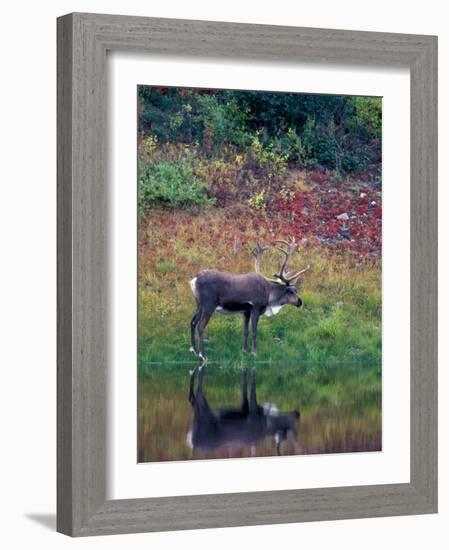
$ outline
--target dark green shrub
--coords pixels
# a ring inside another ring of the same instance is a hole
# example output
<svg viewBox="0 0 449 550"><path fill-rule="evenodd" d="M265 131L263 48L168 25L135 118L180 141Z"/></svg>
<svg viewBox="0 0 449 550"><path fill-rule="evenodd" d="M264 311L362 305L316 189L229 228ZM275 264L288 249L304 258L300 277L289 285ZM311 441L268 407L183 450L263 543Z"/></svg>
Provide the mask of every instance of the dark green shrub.
<svg viewBox="0 0 449 550"><path fill-rule="evenodd" d="M272 182L283 177L283 164L295 163L305 168L319 164L340 174L362 172L367 164L380 162L381 154L382 109L381 98L371 97L270 92L139 86L139 134L144 139L149 136L160 147L166 144L197 146L196 153L207 159L218 158L230 159L230 152L249 157L251 163L242 167L253 171L257 177L268 178Z"/></svg>
<svg viewBox="0 0 449 550"><path fill-rule="evenodd" d="M200 205L206 206L212 204L213 200L208 197L207 192L207 184L196 176L189 161L184 158L180 158L172 162L160 161L146 166L143 162L139 162L139 209L142 214L149 206L153 206L158 204L170 207Z"/></svg>

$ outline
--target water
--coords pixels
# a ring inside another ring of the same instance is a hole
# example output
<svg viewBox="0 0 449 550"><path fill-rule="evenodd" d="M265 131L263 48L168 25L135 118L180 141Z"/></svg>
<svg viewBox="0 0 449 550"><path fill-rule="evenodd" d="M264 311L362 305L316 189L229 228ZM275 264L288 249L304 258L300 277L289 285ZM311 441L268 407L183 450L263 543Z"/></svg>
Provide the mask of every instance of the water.
<svg viewBox="0 0 449 550"><path fill-rule="evenodd" d="M208 363L201 372L197 365L190 363L140 364L138 398L138 461L143 462L304 454L381 451L381 374L379 364L278 364L249 361L245 364ZM202 386L198 392L198 380L202 376ZM245 393L245 375L248 387Z"/></svg>

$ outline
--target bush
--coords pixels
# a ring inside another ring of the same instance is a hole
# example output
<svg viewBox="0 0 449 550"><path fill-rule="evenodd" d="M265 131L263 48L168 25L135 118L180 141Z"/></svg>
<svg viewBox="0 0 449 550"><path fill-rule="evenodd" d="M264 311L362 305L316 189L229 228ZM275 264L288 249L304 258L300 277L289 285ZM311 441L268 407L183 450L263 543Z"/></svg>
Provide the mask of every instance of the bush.
<svg viewBox="0 0 449 550"><path fill-rule="evenodd" d="M296 130L292 128L288 128L286 133L276 138L275 142L284 155L286 159L290 162L297 162L304 165L305 155L306 152L301 139Z"/></svg>
<svg viewBox="0 0 449 550"><path fill-rule="evenodd" d="M248 201L248 204L251 209L257 212L264 211L266 208L266 193L265 189L262 189L259 193L255 193Z"/></svg>
<svg viewBox="0 0 449 550"><path fill-rule="evenodd" d="M248 160L251 168L255 169L258 173L259 177L267 179L270 181L282 179L287 169L287 164L288 152L282 152L280 145L271 140L265 146L261 138L261 131L256 131L253 137L249 150Z"/></svg>
<svg viewBox="0 0 449 550"><path fill-rule="evenodd" d="M219 177L212 180L202 174L198 163L189 162L198 179L209 181L209 195L217 196L219 203L227 200L225 195L236 195L235 190L243 182L252 178L263 180L267 189L277 188L282 181L289 165L295 164L307 170L317 164L334 171L340 176L351 173L358 174L371 164L381 164L382 103L379 97L316 95L290 93L139 86L139 152L141 160L150 165L162 160L173 162L174 158L160 158L164 147L170 151L186 147L198 158L207 162L216 160L233 165L232 169L221 170ZM229 194L224 191L227 186L232 190ZM183 158L188 155L182 150ZM211 171L218 173L216 167Z"/></svg>
<svg viewBox="0 0 449 550"><path fill-rule="evenodd" d="M143 162L139 162L139 210L142 214L148 207L156 204L160 204L171 207L184 207L194 205L209 205L213 203L213 199L210 199L207 194L207 184L196 176L190 163L187 159L181 158L172 162L160 161L146 166Z"/></svg>
<svg viewBox="0 0 449 550"><path fill-rule="evenodd" d="M245 123L246 113L241 108L236 100L231 97L225 97L219 98L214 95L198 95L196 99L197 105L197 112L194 118L197 127L201 129L202 135L201 135L203 147L206 151L216 153L225 142L243 148L249 143L252 136L246 133Z"/></svg>

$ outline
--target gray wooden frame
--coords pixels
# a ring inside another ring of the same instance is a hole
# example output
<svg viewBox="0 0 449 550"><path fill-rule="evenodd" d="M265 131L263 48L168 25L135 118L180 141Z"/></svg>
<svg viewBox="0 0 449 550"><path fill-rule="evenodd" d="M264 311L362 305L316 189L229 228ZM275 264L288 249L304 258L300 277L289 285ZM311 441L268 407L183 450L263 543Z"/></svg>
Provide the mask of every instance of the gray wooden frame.
<svg viewBox="0 0 449 550"><path fill-rule="evenodd" d="M58 441L57 530L73 536L220 527L430 513L437 511L437 37L429 36L239 24L75 13L58 18L58 412ZM159 54L320 62L399 66L409 67L411 72L411 440L411 483L333 488L118 500L106 500L106 462L107 292L107 259L106 102L105 58L107 50L132 50Z"/></svg>

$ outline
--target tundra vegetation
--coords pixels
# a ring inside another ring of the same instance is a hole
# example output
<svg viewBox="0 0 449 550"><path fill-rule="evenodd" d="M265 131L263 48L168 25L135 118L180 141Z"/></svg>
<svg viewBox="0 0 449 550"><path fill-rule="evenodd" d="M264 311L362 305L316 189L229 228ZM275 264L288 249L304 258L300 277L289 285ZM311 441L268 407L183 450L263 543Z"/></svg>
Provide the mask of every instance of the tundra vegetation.
<svg viewBox="0 0 449 550"><path fill-rule="evenodd" d="M149 433L155 442L171 436L160 426L161 409L173 410L175 395L187 400L175 410L188 414L187 392L191 318L196 308L189 282L200 270L211 268L236 273L246 273L255 270L251 252L257 242L272 244L278 239L293 236L300 245L295 258L291 258L291 269L311 264L311 269L302 276L301 309L284 307L275 317L262 318L259 324L257 357L242 354L242 318L233 316L214 315L206 328L206 349L209 374L216 368L217 376L208 385L210 401L216 406L223 405L233 391L226 387L226 372L256 363L262 390L283 409L301 408L301 422L309 422L314 414L322 423L327 416L333 426L338 424L338 410L357 423L356 436L345 423L344 445L322 440L310 446L311 452L331 450L371 450L380 446L381 353L381 257L382 233L381 172L381 98L152 87L138 87L139 112L138 121L138 282L139 304L138 322L139 396L139 441L148 443L138 451L144 460L183 458L185 437L171 453L149 447ZM264 255L259 270L271 278L277 271L282 258L274 248Z"/></svg>

